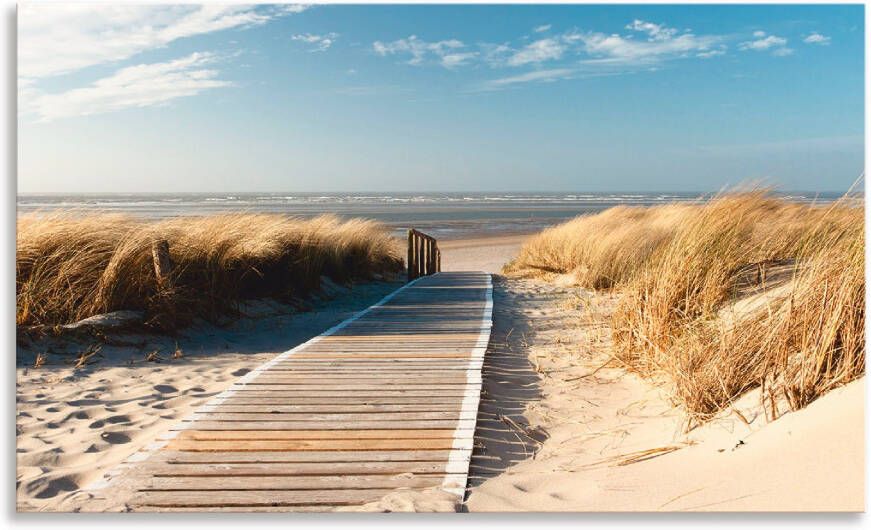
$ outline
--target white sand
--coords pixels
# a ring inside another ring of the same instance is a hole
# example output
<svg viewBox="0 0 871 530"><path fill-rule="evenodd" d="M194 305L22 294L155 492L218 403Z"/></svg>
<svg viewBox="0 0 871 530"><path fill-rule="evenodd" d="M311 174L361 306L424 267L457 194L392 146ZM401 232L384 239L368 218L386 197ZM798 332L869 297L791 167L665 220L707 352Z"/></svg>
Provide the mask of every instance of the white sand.
<svg viewBox="0 0 871 530"><path fill-rule="evenodd" d="M442 269L446 271L454 271L475 270L493 273L499 273L506 262L516 257L524 240L528 238L528 235L510 235L497 237L439 241L439 247L442 253Z"/></svg>
<svg viewBox="0 0 871 530"><path fill-rule="evenodd" d="M489 428L472 469L482 475L495 468L498 474L477 480L466 505L470 511L534 510L539 511L771 510L860 511L864 506L864 378L826 395L802 411L790 413L769 424L760 410L758 393L749 393L735 406L750 423L749 427L733 412L685 435L683 417L656 387L618 368L599 368L608 360L609 336L606 315L611 301L607 296L535 281L510 280L497 282L491 364L518 354L530 360L528 368L514 362L510 377L526 380L525 389L539 397L518 399L522 412L506 410L512 421L515 440ZM484 385L493 388L508 377L504 370L492 370ZM536 431L548 433L542 445L535 442Z"/></svg>

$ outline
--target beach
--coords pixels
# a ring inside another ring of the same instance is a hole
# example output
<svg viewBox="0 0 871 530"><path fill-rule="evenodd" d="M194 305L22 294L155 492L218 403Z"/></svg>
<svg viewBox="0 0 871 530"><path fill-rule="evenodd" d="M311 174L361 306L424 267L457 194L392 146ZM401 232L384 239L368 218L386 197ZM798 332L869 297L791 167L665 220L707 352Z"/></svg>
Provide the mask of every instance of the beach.
<svg viewBox="0 0 871 530"><path fill-rule="evenodd" d="M469 511L817 510L862 510L864 501L863 472L864 378L829 394L807 408L769 423L759 405L759 392L748 393L730 412L687 434L682 417L663 388L618 366L607 366L610 336L607 319L615 301L612 296L574 287L570 278L552 281L513 279L497 276L494 289L496 308L488 356L498 366L502 355L515 359L512 372L483 368L485 394L479 414L509 417L501 434L481 437L470 470ZM19 347L17 398L18 510L75 510L90 497L80 490L100 480L104 473L153 440L198 406L252 369L371 304L401 284L379 282L347 288L335 287L305 311L275 303L251 304L245 317L228 327L201 326L186 330L180 338L124 335L102 349L100 357L81 369L55 363L33 369L35 350ZM505 262L515 256L527 235L447 241L442 245L445 270L483 270L497 274ZM428 503L407 502L400 498L373 509L427 509Z"/></svg>

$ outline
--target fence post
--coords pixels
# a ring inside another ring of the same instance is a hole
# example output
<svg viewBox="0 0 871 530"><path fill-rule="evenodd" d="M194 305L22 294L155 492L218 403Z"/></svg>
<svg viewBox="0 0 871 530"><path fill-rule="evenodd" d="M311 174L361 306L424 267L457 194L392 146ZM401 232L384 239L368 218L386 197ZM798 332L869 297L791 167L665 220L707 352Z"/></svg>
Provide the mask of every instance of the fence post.
<svg viewBox="0 0 871 530"><path fill-rule="evenodd" d="M414 270L415 272L414 263L414 248L413 244L414 238L414 229L409 229L407 233L407 278L409 281L415 279Z"/></svg>
<svg viewBox="0 0 871 530"><path fill-rule="evenodd" d="M169 287L170 275L172 271L173 265L169 252L168 242L165 240L158 240L152 243L152 254L154 271L158 290L162 290Z"/></svg>

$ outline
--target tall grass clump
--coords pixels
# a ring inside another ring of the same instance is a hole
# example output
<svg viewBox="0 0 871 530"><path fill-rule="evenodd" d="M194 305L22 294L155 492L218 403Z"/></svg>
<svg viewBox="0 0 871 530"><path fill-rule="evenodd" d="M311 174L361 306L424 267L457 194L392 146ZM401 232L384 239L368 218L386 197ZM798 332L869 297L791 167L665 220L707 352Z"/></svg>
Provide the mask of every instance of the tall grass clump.
<svg viewBox="0 0 871 530"><path fill-rule="evenodd" d="M666 379L677 402L699 420L710 416L750 389L763 386L773 415L778 402L785 399L792 408L802 407L826 391L864 374L864 242L863 209L845 201L827 207L792 203L759 191L722 195L702 204L610 210L596 216L582 217L542 233L523 249L509 273L524 274L541 269L574 273L579 283L591 288L615 288L621 297L612 319L617 359L643 375ZM776 297L767 276L777 269L785 280L779 283Z"/></svg>
<svg viewBox="0 0 871 530"><path fill-rule="evenodd" d="M395 240L376 222L358 219L342 221L332 216L302 219L270 214L229 214L183 218L152 222L117 215L59 213L21 215L18 220L16 268L17 325L55 325L73 322L94 315L122 309L144 310L152 322L165 328L183 324L194 317L215 318L234 308L238 301L260 297L289 298L303 296L317 288L322 275L343 283L400 271L402 263ZM158 281L151 248L159 241L167 242L172 268L168 278Z"/></svg>
<svg viewBox="0 0 871 530"><path fill-rule="evenodd" d="M656 250L672 238L681 221L692 214L693 206L674 204L652 208L619 206L594 215L581 216L562 224L544 230L525 244L516 259L507 266L506 272L516 276L535 277L572 273L579 284L593 289L609 288L625 282L636 274Z"/></svg>

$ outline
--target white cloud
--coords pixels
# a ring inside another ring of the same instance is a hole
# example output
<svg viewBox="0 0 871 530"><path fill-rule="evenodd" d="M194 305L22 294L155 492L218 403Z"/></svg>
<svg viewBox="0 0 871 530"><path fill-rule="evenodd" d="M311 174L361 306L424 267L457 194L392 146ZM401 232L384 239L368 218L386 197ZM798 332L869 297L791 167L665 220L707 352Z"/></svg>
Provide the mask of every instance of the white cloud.
<svg viewBox="0 0 871 530"><path fill-rule="evenodd" d="M30 2L19 5L18 48L19 77L40 78L67 73L91 66L126 59L146 50L164 46L178 39L228 29L261 24L277 16L303 9L297 5L265 7L233 6L216 4L196 5L155 5L38 3Z"/></svg>
<svg viewBox="0 0 871 530"><path fill-rule="evenodd" d="M54 94L42 94L35 90L28 90L21 109L26 113L34 113L40 121L51 121L57 119L98 114L130 108L154 106L166 103L177 98L195 95L207 89L229 86L229 82L217 79L218 71L204 66L216 61L216 56L208 53L194 53L186 57L162 63L141 64L120 69L110 76L97 80L89 86Z"/></svg>
<svg viewBox="0 0 871 530"><path fill-rule="evenodd" d="M627 29L647 33L650 41L663 41L672 39L677 32L676 29L657 24L636 19L624 28Z"/></svg>
<svg viewBox="0 0 871 530"><path fill-rule="evenodd" d="M718 36L698 36L691 33L685 33L675 36L675 31L668 28L658 27L647 32L651 36L646 42L616 34L606 35L602 33L593 33L581 34L574 36L582 42L584 51L594 57L586 63L642 65L664 60L695 55L703 57L716 55L715 46L720 45L716 50L723 51L722 38Z"/></svg>
<svg viewBox="0 0 871 530"><path fill-rule="evenodd" d="M519 66L531 63L539 63L551 60L559 59L562 55L566 48L565 44L554 38L547 38L532 42L507 59L507 64L511 66Z"/></svg>
<svg viewBox="0 0 871 530"><path fill-rule="evenodd" d="M552 25L550 24L546 24L544 25L540 25L533 28L534 33L540 33L545 32L551 29Z"/></svg>
<svg viewBox="0 0 871 530"><path fill-rule="evenodd" d="M803 42L810 44L829 45L831 38L816 32L814 32L803 39Z"/></svg>
<svg viewBox="0 0 871 530"><path fill-rule="evenodd" d="M722 46L718 49L714 49L700 52L696 54L697 57L705 59L725 55L726 51L725 46Z"/></svg>
<svg viewBox="0 0 871 530"><path fill-rule="evenodd" d="M558 80L570 78L576 73L574 69L566 68L556 68L558 69L537 70L514 76L506 77L487 81L481 86L481 90L494 90L524 83L535 82L550 82Z"/></svg>
<svg viewBox="0 0 871 530"><path fill-rule="evenodd" d="M761 31L757 31L753 34L756 40L746 41L739 44L739 49L743 50L764 51L773 48L781 47L787 45L787 39L773 35L767 35Z"/></svg>
<svg viewBox="0 0 871 530"><path fill-rule="evenodd" d="M409 55L408 64L415 65L423 64L429 58L437 59L440 64L449 68L464 63L470 56L466 56L467 52L460 52L456 51L466 47L464 43L455 39L444 40L435 42L427 42L412 34L407 38L385 43L378 41L373 42L373 49L375 53L382 56L391 55ZM446 56L454 56L446 61Z"/></svg>
<svg viewBox="0 0 871 530"><path fill-rule="evenodd" d="M781 47L772 51L772 55L778 57L782 57L790 55L792 55L794 51L793 49L786 47Z"/></svg>
<svg viewBox="0 0 871 530"><path fill-rule="evenodd" d="M478 52L463 52L459 53L450 53L441 57L441 64L448 69L461 66L478 56Z"/></svg>
<svg viewBox="0 0 871 530"><path fill-rule="evenodd" d="M310 4L283 4L278 7L286 12L295 14L300 13L311 8L313 6Z"/></svg>
<svg viewBox="0 0 871 530"><path fill-rule="evenodd" d="M295 41L301 41L312 45L312 48L308 51L315 52L320 52L328 50L339 35L333 32L331 32L323 35L309 34L300 34L292 35L291 39Z"/></svg>

